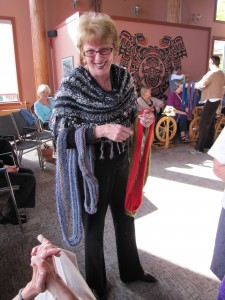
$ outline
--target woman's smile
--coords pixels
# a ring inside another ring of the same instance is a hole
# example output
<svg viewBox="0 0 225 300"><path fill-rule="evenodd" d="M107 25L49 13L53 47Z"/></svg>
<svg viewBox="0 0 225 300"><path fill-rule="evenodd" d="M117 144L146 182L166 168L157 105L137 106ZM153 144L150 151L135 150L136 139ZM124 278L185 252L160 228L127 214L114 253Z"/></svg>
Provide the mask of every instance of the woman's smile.
<svg viewBox="0 0 225 300"><path fill-rule="evenodd" d="M110 73L111 63L112 65L113 60L113 56L112 45L107 44L95 43L84 43L83 47L83 51L86 63L87 68L93 77L95 77L104 76ZM101 51L106 49L109 49L109 51L111 50L112 51L104 55ZM85 54L92 51L95 52L90 56L86 56L90 54Z"/></svg>

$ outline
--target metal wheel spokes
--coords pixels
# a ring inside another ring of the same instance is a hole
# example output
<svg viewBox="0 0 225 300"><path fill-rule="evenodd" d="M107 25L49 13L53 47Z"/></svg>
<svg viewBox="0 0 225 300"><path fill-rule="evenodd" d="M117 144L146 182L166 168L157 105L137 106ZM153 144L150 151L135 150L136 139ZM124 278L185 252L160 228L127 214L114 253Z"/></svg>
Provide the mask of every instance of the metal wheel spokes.
<svg viewBox="0 0 225 300"><path fill-rule="evenodd" d="M225 126L225 116L221 118L216 125L215 130L214 140L216 140L216 139L219 135Z"/></svg>

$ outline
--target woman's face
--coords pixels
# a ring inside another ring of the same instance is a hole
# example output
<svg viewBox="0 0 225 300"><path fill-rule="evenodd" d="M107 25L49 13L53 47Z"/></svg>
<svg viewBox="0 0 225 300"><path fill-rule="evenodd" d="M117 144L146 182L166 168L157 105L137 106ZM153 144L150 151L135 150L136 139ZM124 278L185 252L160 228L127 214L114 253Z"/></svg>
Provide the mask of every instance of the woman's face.
<svg viewBox="0 0 225 300"><path fill-rule="evenodd" d="M151 90L147 89L144 93L144 99L149 99L151 96Z"/></svg>
<svg viewBox="0 0 225 300"><path fill-rule="evenodd" d="M182 84L178 86L176 90L177 93L181 93L182 91L183 84L182 86Z"/></svg>
<svg viewBox="0 0 225 300"><path fill-rule="evenodd" d="M41 98L48 98L49 94L47 90L45 90L41 92L40 95Z"/></svg>
<svg viewBox="0 0 225 300"><path fill-rule="evenodd" d="M112 44L105 44L94 42L90 43L84 43L83 46L83 54L85 58L86 62L86 65L89 71L93 77L103 77L110 74L110 68L113 61L113 48ZM98 51L102 51L102 53L97 52L92 56L86 56L89 55L87 51L91 52L90 50ZM103 53L107 53L108 54L103 54Z"/></svg>

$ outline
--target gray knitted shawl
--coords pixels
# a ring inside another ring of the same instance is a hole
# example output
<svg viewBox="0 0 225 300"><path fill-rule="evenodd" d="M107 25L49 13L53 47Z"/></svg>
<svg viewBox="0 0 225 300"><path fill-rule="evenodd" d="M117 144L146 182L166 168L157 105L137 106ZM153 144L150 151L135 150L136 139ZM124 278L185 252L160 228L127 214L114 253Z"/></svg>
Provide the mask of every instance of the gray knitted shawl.
<svg viewBox="0 0 225 300"><path fill-rule="evenodd" d="M57 144L58 158L56 168L56 200L60 223L64 239L68 244L73 246L78 244L82 238L81 221L81 204L80 193L77 180L77 173L79 169L83 177L83 184L85 192L84 207L87 212L91 214L96 212L98 199L98 182L94 175L94 166L93 145L87 145L85 139L85 129L99 125L109 123L121 124L125 126L132 126L138 111L134 95L133 81L127 70L116 65L111 65L111 72L112 91L108 92L104 91L86 69L81 66L73 70L62 82L60 87L55 96L55 104L50 122L50 127L53 133L54 140ZM75 149L66 150L66 146L67 128L75 127ZM104 146L106 143L111 146L110 157L113 157L113 142L105 138L100 140L101 146L101 158L104 159ZM119 150L124 150L126 141L117 145Z"/></svg>
<svg viewBox="0 0 225 300"><path fill-rule="evenodd" d="M73 70L62 82L60 87L55 96L55 103L50 122L50 128L56 141L59 131L65 128L72 127L78 128L83 126L90 127L110 123L121 124L130 127L133 123L138 110L134 94L134 89L132 77L125 68L113 64L110 71L112 86L112 91L108 92L103 90L85 68L81 66ZM113 142L103 138L100 143L113 143Z"/></svg>

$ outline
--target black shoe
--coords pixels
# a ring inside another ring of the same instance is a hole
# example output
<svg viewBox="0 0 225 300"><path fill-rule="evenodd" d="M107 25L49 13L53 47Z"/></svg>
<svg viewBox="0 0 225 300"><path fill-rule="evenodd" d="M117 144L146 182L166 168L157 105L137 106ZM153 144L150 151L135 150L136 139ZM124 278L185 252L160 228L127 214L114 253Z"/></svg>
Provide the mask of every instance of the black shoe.
<svg viewBox="0 0 225 300"><path fill-rule="evenodd" d="M95 289L91 289L91 290L94 295L96 299L97 300L107 300L107 298L106 291L99 291Z"/></svg>
<svg viewBox="0 0 225 300"><path fill-rule="evenodd" d="M148 272L144 272L144 273L140 279L138 280L145 282L149 282L153 283L157 282L157 279L149 273Z"/></svg>
<svg viewBox="0 0 225 300"><path fill-rule="evenodd" d="M123 279L121 278L122 281L126 283L131 283L136 281L140 281L145 282L153 283L157 282L157 279L149 273L148 272L144 272L142 276L141 274L141 276L134 279Z"/></svg>
<svg viewBox="0 0 225 300"><path fill-rule="evenodd" d="M19 223L16 217L14 218L10 218L12 217L4 216L1 212L0 215L0 224L5 224L10 223L14 225L18 225ZM22 216L20 216L21 220L21 223L26 223L27 221L26 215L25 217L24 214L22 218Z"/></svg>

